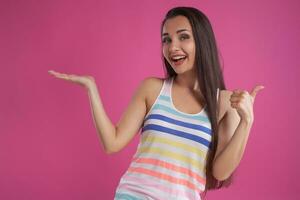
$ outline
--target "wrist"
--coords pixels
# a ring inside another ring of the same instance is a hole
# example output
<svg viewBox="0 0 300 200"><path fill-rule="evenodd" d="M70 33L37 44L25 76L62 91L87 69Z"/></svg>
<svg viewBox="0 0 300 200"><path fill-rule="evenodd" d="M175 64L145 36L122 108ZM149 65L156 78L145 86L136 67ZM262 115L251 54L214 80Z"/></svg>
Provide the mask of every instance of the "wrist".
<svg viewBox="0 0 300 200"><path fill-rule="evenodd" d="M85 88L89 91L94 90L97 86L96 87L96 82L93 80L89 80L85 86Z"/></svg>
<svg viewBox="0 0 300 200"><path fill-rule="evenodd" d="M245 118L241 118L240 123L245 125L250 126L252 125L254 120L250 118L246 118L245 120Z"/></svg>

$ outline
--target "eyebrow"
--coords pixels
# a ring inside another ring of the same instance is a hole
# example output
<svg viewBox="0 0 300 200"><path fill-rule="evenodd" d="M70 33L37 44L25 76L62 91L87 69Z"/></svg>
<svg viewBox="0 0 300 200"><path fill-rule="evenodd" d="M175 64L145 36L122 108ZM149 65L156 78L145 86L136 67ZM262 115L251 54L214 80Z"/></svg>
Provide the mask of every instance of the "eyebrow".
<svg viewBox="0 0 300 200"><path fill-rule="evenodd" d="M177 30L176 33L179 33L185 31L190 31L186 29L179 29L181 30ZM163 33L162 36L169 35L168 33Z"/></svg>

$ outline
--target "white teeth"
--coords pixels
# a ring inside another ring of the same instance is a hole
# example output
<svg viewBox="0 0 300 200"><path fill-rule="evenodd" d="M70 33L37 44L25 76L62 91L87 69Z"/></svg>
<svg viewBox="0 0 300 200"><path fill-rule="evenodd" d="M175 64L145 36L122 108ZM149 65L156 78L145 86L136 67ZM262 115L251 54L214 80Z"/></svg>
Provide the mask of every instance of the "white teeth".
<svg viewBox="0 0 300 200"><path fill-rule="evenodd" d="M180 59L186 57L184 56L176 56L172 57L172 59Z"/></svg>
<svg viewBox="0 0 300 200"><path fill-rule="evenodd" d="M186 58L186 56L175 56L171 58L172 60L176 61L183 58Z"/></svg>

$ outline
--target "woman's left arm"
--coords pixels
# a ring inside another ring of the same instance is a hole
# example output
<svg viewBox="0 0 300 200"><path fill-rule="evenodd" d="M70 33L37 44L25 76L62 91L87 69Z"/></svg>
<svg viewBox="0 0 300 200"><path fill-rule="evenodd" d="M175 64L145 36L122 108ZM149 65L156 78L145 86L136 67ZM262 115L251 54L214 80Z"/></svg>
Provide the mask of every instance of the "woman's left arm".
<svg viewBox="0 0 300 200"><path fill-rule="evenodd" d="M221 181L227 179L237 167L244 153L250 131L254 120L253 111L253 106L255 97L258 91L264 88L263 86L256 86L250 94L244 90L235 90L231 93L229 101L231 105L222 119L219 124L217 153L216 153L213 164L213 174L215 178Z"/></svg>

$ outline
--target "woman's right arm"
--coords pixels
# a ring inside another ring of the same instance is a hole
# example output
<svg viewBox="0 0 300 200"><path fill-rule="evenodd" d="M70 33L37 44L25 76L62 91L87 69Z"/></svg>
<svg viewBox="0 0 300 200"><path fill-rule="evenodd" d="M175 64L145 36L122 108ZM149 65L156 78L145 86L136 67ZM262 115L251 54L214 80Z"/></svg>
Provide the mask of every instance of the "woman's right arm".
<svg viewBox="0 0 300 200"><path fill-rule="evenodd" d="M106 113L100 96L97 87L95 80L92 76L82 76L71 74L72 75L56 72L52 70L48 72L58 78L78 84L86 88L88 92L93 119L98 135L106 153L108 154L117 152L124 148L131 140L141 127L146 113L146 94L150 92L149 90L152 88L154 81L158 80L155 78L147 78L142 81L132 97L129 105L119 121L116 126L110 120Z"/></svg>
<svg viewBox="0 0 300 200"><path fill-rule="evenodd" d="M92 83L91 82L87 88L89 99L90 105L91 107L94 124L97 130L98 136L99 136L105 151L108 153L112 152L112 148L111 148L114 143L116 136L116 130L114 125L109 118L106 113L103 106L102 101L98 92L97 86L95 82Z"/></svg>
<svg viewBox="0 0 300 200"><path fill-rule="evenodd" d="M106 153L110 154L115 153L121 150L132 140L135 135L139 130L143 122L144 117L146 114L146 91L147 85L151 84L151 77L143 80L135 92L127 108L119 121L116 126L110 120L106 113L100 96L98 92L97 86L95 82L91 82L87 88L94 122L98 135Z"/></svg>

